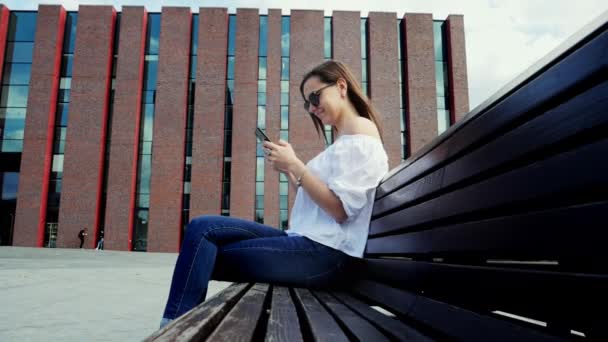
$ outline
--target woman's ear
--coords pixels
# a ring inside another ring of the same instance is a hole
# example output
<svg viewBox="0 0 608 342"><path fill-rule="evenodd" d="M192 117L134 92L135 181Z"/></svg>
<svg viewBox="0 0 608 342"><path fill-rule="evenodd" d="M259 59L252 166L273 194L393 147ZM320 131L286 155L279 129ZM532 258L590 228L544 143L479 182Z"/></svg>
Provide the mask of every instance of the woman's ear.
<svg viewBox="0 0 608 342"><path fill-rule="evenodd" d="M348 90L348 86L346 80L342 79L344 78L339 78L337 81L338 88L341 98L345 98Z"/></svg>

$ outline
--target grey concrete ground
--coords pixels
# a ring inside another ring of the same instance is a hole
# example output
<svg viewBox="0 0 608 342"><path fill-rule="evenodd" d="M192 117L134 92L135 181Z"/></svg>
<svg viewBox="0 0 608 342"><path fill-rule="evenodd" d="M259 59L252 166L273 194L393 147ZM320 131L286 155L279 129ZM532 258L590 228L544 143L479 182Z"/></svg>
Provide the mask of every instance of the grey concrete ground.
<svg viewBox="0 0 608 342"><path fill-rule="evenodd" d="M9 247L0 247L0 341L141 341L157 329L166 301L177 254L60 249ZM223 282L210 282L208 298L230 284Z"/></svg>

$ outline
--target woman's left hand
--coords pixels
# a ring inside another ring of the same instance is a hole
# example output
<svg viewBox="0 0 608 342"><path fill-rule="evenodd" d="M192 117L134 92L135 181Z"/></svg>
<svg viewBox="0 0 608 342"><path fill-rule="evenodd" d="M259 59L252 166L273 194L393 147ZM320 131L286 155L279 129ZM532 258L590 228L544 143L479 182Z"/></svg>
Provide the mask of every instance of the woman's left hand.
<svg viewBox="0 0 608 342"><path fill-rule="evenodd" d="M287 142L283 140L279 140L276 144L268 141L265 141L263 144L264 150L266 154L266 158L270 163L270 164L275 170L286 173L291 171L293 167L295 167L299 161L291 145Z"/></svg>

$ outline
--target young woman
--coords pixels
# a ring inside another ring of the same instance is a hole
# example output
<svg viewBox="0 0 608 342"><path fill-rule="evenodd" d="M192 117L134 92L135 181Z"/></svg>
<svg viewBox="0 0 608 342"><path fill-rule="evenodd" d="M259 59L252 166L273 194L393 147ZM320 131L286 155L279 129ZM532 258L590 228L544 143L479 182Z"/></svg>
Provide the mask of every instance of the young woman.
<svg viewBox="0 0 608 342"><path fill-rule="evenodd" d="M168 300L161 323L161 327L190 310L205 300L209 279L246 282L263 282L300 287L325 287L337 284L345 276L344 268L349 258L362 258L366 242L375 191L381 179L388 171L388 160L381 136L382 131L377 113L349 69L343 63L328 60L305 75L300 86L305 108L309 113L319 135L324 137L324 125L331 125L336 139L331 145L306 164L299 160L289 143L279 140L276 144L268 141L263 144L267 160L274 169L287 175L297 194L291 213L289 229L285 231L252 221L222 216L201 216L191 220L188 226L174 272Z"/></svg>

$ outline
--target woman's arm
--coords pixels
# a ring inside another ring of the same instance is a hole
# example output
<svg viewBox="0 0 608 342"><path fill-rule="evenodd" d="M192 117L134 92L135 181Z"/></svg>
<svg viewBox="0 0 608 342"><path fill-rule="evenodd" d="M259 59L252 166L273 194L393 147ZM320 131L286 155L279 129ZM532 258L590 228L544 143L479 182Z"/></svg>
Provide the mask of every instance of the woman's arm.
<svg viewBox="0 0 608 342"><path fill-rule="evenodd" d="M291 172L287 172L286 174L288 178L289 182L289 183L294 191L297 192L298 188L296 182L297 184L297 181L295 175Z"/></svg>
<svg viewBox="0 0 608 342"><path fill-rule="evenodd" d="M343 223L348 218L341 201L329 188L323 181L306 168L306 165L298 159L289 172L292 183L297 189L296 180L296 175L302 175L300 180L301 186L316 204L335 219L337 223Z"/></svg>

